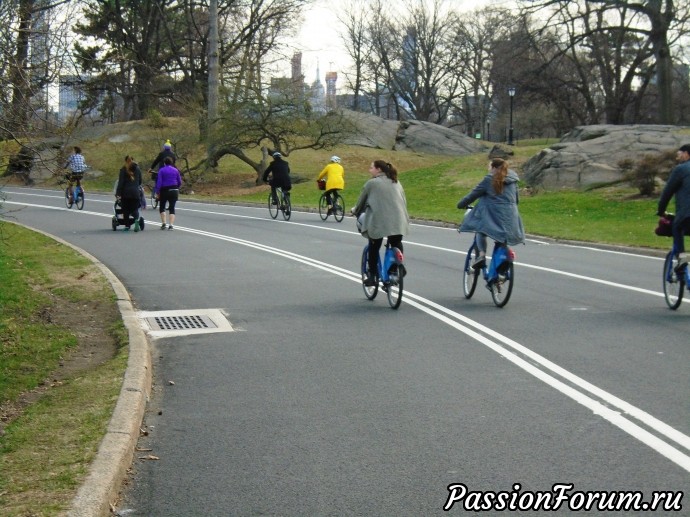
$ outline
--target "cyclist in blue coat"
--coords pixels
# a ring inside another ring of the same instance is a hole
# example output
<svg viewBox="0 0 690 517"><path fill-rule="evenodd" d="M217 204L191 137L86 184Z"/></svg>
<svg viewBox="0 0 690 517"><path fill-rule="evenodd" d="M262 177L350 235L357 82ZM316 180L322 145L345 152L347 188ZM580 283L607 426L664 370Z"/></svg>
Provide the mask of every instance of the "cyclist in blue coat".
<svg viewBox="0 0 690 517"><path fill-rule="evenodd" d="M681 146L677 152L677 160L679 164L673 168L659 200L657 215L663 216L672 197L675 196L676 212L672 227L674 246L678 253L678 260L677 269L681 268L688 263L688 255L685 251L684 242L684 236L690 233L690 143Z"/></svg>
<svg viewBox="0 0 690 517"><path fill-rule="evenodd" d="M508 162L500 158L493 158L489 165L489 172L477 186L457 203L458 209L466 209L474 200L481 199L476 207L467 214L459 228L459 232L475 232L479 254L471 267L482 267L485 261L488 237L499 243L509 246L525 242L523 225L518 209L519 198L518 189L519 178L515 171L508 169Z"/></svg>

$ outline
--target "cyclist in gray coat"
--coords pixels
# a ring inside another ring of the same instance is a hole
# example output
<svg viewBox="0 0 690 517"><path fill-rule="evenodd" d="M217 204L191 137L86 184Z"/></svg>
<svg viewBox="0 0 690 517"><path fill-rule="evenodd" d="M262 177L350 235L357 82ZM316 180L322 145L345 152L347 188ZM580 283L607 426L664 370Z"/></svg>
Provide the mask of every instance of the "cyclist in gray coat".
<svg viewBox="0 0 690 517"><path fill-rule="evenodd" d="M393 165L382 160L376 160L370 164L369 171L372 177L365 184L356 203L351 212L358 217L363 214L361 234L369 239L369 252L368 257L369 271L373 272L377 271L379 252L384 237L387 237L387 243L403 252L402 240L409 230L409 218L404 190L398 179L398 172ZM369 286L377 284L374 275L364 280L364 284Z"/></svg>
<svg viewBox="0 0 690 517"><path fill-rule="evenodd" d="M458 231L476 233L479 256L473 263L471 267L482 267L485 261L488 236L497 243L509 246L524 242L524 231L522 221L518 211L518 174L508 168L508 164L505 160L498 158L493 158L489 166L489 172L477 186L457 203L458 209L466 209L474 200L481 199L476 207L467 214Z"/></svg>

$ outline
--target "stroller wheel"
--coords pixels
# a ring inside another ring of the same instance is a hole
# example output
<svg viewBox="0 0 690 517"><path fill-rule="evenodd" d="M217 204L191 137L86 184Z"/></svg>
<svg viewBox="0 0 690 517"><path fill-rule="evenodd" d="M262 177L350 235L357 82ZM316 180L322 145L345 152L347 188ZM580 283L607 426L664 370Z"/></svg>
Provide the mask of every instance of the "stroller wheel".
<svg viewBox="0 0 690 517"><path fill-rule="evenodd" d="M112 222L112 230L115 231L116 231L118 225L117 220L118 219L114 216L113 215Z"/></svg>
<svg viewBox="0 0 690 517"><path fill-rule="evenodd" d="M140 216L139 221L140 230L143 231L145 226L145 222L143 217L141 217Z"/></svg>

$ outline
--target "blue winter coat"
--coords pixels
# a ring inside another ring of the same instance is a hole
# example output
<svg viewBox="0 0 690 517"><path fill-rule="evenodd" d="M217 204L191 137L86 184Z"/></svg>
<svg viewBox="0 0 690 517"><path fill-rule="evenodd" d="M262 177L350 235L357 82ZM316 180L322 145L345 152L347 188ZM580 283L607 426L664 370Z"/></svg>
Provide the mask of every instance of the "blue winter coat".
<svg viewBox="0 0 690 517"><path fill-rule="evenodd" d="M459 201L457 205L458 209L463 209L479 198L481 200L464 218L459 231L464 232L482 233L497 242L513 245L524 242L524 231L522 221L518 211L518 176L513 170L509 170L504 182L504 188L502 194L497 194L492 185L492 174L487 174L479 184L466 196Z"/></svg>

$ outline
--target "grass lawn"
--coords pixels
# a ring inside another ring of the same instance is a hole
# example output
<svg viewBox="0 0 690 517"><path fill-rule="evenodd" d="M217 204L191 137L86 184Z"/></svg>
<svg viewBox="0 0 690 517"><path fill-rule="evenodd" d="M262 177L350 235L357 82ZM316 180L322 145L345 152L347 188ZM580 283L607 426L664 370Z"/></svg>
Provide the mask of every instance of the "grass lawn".
<svg viewBox="0 0 690 517"><path fill-rule="evenodd" d="M112 289L95 266L73 250L46 237L15 225L0 222L0 475L0 513L4 516L42 516L59 515L67 509L83 479L103 437L119 393L127 359L127 339Z"/></svg>

